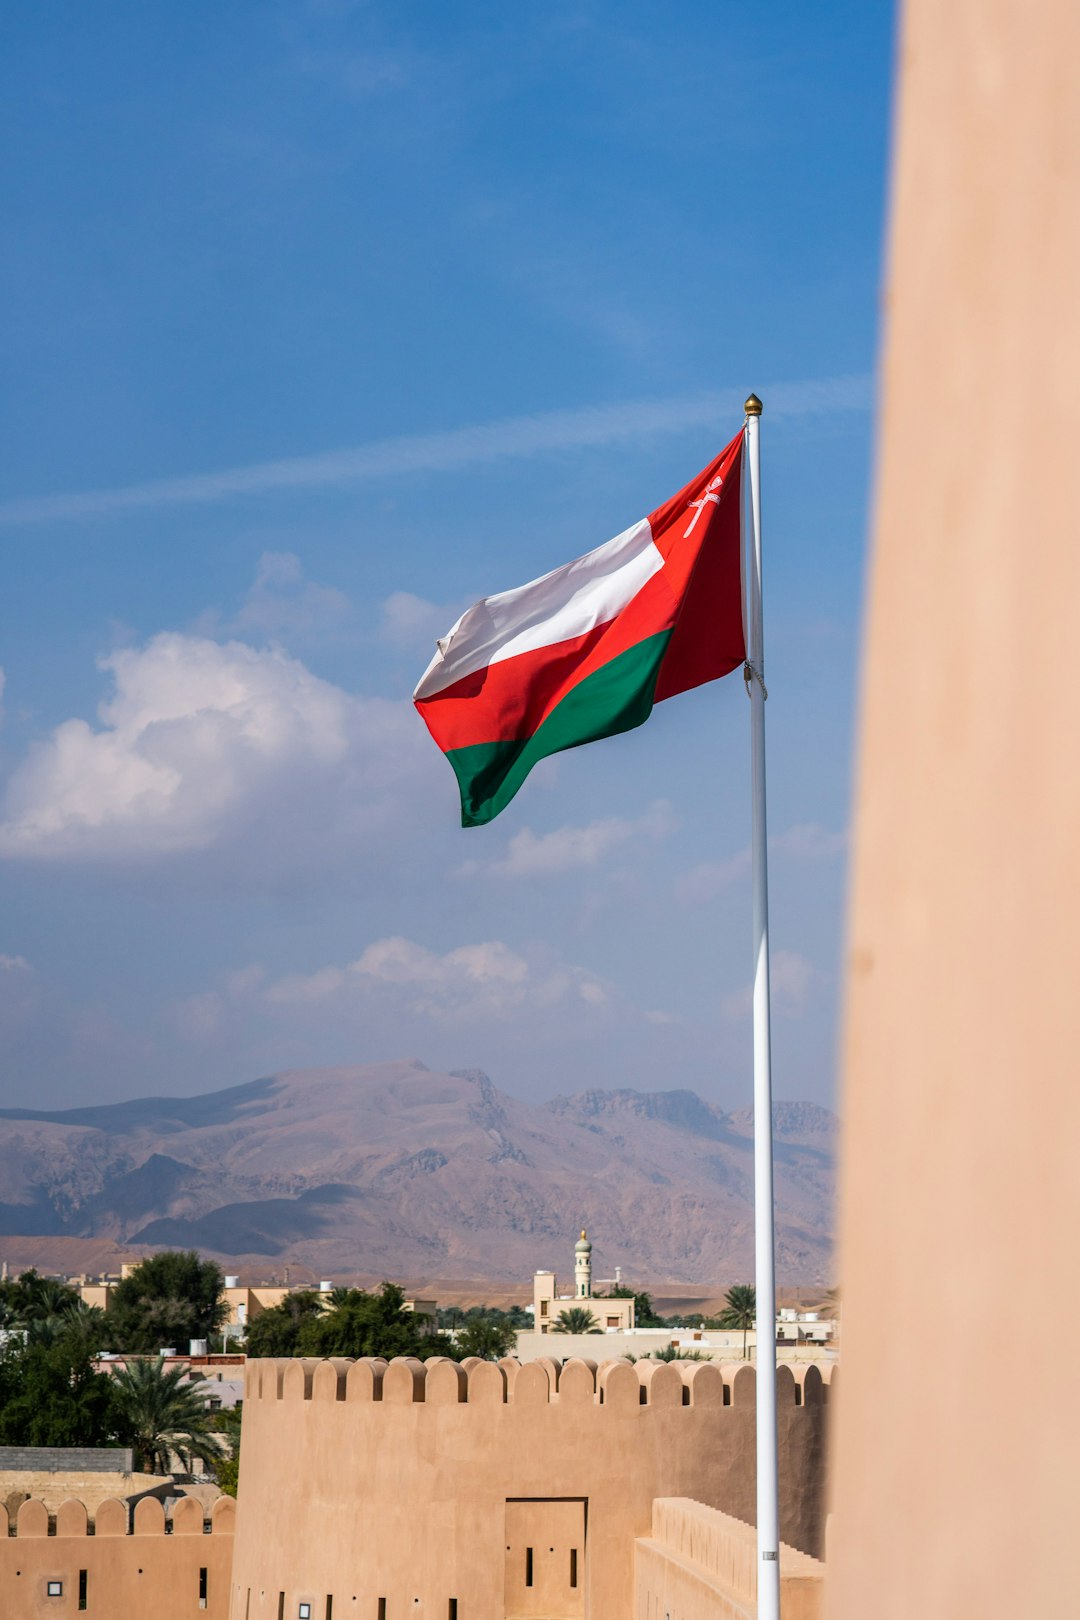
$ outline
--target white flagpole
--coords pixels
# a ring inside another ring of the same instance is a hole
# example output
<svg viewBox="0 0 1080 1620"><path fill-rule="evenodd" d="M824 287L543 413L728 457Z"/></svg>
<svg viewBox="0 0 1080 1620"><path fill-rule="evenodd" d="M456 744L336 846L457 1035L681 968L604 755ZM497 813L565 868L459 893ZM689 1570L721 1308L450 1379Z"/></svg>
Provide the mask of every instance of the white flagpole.
<svg viewBox="0 0 1080 1620"><path fill-rule="evenodd" d="M746 676L751 704L752 857L754 969L753 1022L755 1206L755 1276L757 1331L756 1418L758 1589L757 1620L779 1620L780 1606L773 1179L765 745L765 707L762 574L760 443L761 401L752 393L745 403L751 527L749 555L749 643Z"/></svg>

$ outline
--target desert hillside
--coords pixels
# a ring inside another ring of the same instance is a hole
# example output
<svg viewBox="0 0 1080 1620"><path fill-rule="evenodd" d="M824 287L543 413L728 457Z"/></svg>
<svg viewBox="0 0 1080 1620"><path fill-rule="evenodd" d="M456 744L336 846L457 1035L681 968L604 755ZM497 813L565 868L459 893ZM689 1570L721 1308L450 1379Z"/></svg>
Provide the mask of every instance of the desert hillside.
<svg viewBox="0 0 1080 1620"><path fill-rule="evenodd" d="M711 1284L752 1275L752 1119L748 1113L723 1114L689 1091L593 1090L534 1106L503 1094L479 1071L436 1074L415 1061L342 1068L292 1071L197 1097L147 1099L59 1112L0 1109L0 1254L5 1236L71 1241L73 1254L111 1245L195 1246L232 1263L295 1264L318 1274L339 1272L523 1281L539 1266L566 1272L573 1229L588 1225L598 1274L608 1278L619 1264L627 1281ZM830 1281L835 1118L814 1104L791 1103L776 1108L778 1277L783 1284Z"/></svg>

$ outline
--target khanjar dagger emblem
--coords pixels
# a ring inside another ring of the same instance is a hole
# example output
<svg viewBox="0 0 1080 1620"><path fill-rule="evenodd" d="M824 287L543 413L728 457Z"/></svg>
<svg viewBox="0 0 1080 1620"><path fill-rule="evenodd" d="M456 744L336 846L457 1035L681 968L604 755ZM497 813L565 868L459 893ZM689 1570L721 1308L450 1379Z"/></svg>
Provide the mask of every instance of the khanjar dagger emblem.
<svg viewBox="0 0 1080 1620"><path fill-rule="evenodd" d="M683 539L688 539L693 532L703 512L708 504L718 505L720 500L719 491L723 484L723 476L719 473L711 480L702 496L696 500L689 502L687 510L694 509L694 515L684 533Z"/></svg>

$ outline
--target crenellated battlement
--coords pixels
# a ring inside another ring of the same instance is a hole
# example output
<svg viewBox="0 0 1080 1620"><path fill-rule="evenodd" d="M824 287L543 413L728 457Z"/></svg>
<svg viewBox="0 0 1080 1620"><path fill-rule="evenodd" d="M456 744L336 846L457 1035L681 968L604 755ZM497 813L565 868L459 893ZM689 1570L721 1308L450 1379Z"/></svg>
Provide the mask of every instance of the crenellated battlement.
<svg viewBox="0 0 1080 1620"><path fill-rule="evenodd" d="M747 1363L677 1362L540 1358L523 1364L510 1357L496 1363L470 1357L460 1364L442 1356L427 1359L400 1357L348 1359L282 1358L247 1362L247 1403L381 1403L386 1406L495 1406L595 1405L624 1412L640 1407L753 1407L756 1402L756 1369ZM834 1381L834 1369L811 1364L797 1367L781 1366L777 1372L777 1396L780 1407L824 1405Z"/></svg>
<svg viewBox="0 0 1080 1620"><path fill-rule="evenodd" d="M72 1497L60 1503L53 1514L39 1497L22 1501L12 1523L6 1509L0 1504L0 1614L13 1620L81 1611L115 1620L184 1620L198 1612L204 1620L227 1620L237 1517L235 1499L220 1497L208 1512L198 1497L185 1496L173 1502L170 1512L157 1496L142 1496L133 1503L112 1496L100 1501L91 1515L85 1502Z"/></svg>
<svg viewBox="0 0 1080 1620"><path fill-rule="evenodd" d="M12 1536L26 1540L86 1537L193 1535L214 1534L232 1536L235 1530L236 1501L226 1495L214 1502L208 1515L199 1499L185 1496L176 1501L169 1514L160 1498L147 1496L137 1500L133 1505L116 1498L107 1498L99 1504L92 1518L84 1502L77 1499L64 1500L53 1516L41 1499L28 1499L20 1504L13 1522L5 1506L0 1503L0 1539Z"/></svg>

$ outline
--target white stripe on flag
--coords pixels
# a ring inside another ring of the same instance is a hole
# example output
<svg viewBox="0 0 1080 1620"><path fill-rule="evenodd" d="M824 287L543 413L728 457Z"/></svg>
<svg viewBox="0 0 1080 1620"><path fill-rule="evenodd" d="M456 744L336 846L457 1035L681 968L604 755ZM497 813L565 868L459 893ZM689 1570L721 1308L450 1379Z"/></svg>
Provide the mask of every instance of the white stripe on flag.
<svg viewBox="0 0 1080 1620"><path fill-rule="evenodd" d="M414 692L415 699L429 698L464 676L521 653L577 638L616 617L664 563L654 543L648 520L644 519L584 556L518 588L482 600L469 608L439 643L437 652Z"/></svg>

